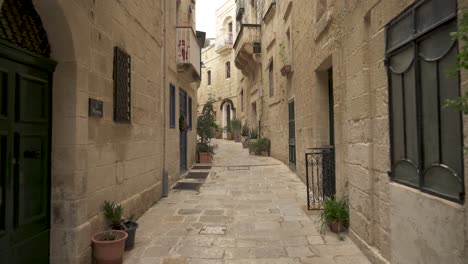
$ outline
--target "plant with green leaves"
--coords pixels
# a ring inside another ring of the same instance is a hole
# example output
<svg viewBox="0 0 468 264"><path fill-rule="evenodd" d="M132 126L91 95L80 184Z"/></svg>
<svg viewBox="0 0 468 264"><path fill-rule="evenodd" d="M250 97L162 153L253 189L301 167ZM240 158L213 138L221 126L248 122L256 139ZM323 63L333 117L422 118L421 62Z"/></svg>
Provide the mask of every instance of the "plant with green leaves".
<svg viewBox="0 0 468 264"><path fill-rule="evenodd" d="M202 113L198 116L197 121L197 133L199 137L199 144L204 145L209 145L212 139L215 135L219 127L216 122L215 112L214 107L214 99L209 98L204 107Z"/></svg>
<svg viewBox="0 0 468 264"><path fill-rule="evenodd" d="M245 123L242 127L241 135L245 137L248 137L249 135L249 129L247 125Z"/></svg>
<svg viewBox="0 0 468 264"><path fill-rule="evenodd" d="M333 230L337 230L339 234L342 230L341 226L347 228L349 227L349 206L347 197L342 197L344 198L339 199L334 196L331 197L326 197L323 203L323 210L320 215L321 227L321 231L324 232L326 228L324 227L329 226Z"/></svg>
<svg viewBox="0 0 468 264"><path fill-rule="evenodd" d="M463 44L460 49L459 53L457 56L456 69L450 73L453 75L457 75L460 70L464 69L468 69L468 12L465 12L458 26L458 31L452 33L451 35L453 39L459 41ZM454 108L464 113L464 114L468 114L468 93L463 94L465 95L452 99L446 100L446 105Z"/></svg>
<svg viewBox="0 0 468 264"><path fill-rule="evenodd" d="M283 64L283 65L287 65L288 63L288 58L286 54L286 47L284 43L285 42L281 42L279 45L279 55L281 60Z"/></svg>
<svg viewBox="0 0 468 264"><path fill-rule="evenodd" d="M250 139L258 139L258 129L254 128L255 129L251 129L250 132Z"/></svg>
<svg viewBox="0 0 468 264"><path fill-rule="evenodd" d="M271 141L267 138L263 137L255 142L253 142L251 148L252 146L253 151L256 155L260 155L266 152L267 153L269 154L271 145Z"/></svg>
<svg viewBox="0 0 468 264"><path fill-rule="evenodd" d="M108 201L104 201L104 205L103 207L105 216L108 222L110 228L116 230L126 230L126 228L124 224L123 215L123 207L120 205L113 202Z"/></svg>

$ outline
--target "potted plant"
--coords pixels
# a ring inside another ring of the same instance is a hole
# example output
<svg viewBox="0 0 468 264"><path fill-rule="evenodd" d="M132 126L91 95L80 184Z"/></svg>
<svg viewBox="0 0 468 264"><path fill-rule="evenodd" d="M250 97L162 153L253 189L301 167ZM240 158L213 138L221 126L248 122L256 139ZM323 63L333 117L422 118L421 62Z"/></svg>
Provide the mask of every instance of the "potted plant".
<svg viewBox="0 0 468 264"><path fill-rule="evenodd" d="M256 129L251 129L249 134L250 136L248 141L249 153L250 154L252 155L255 154L254 147L258 139L258 130Z"/></svg>
<svg viewBox="0 0 468 264"><path fill-rule="evenodd" d="M268 138L262 138L253 143L252 146L252 150L255 155L269 156L271 142L270 141Z"/></svg>
<svg viewBox="0 0 468 264"><path fill-rule="evenodd" d="M292 72L292 67L288 60L286 53L286 49L284 44L282 41L279 45L279 53L283 66L281 69L281 73L283 77L284 76L290 77Z"/></svg>
<svg viewBox="0 0 468 264"><path fill-rule="evenodd" d="M95 261L94 264L123 263L123 259L125 244L128 234L121 230L110 230L97 233L91 238L92 241L93 257Z"/></svg>
<svg viewBox="0 0 468 264"><path fill-rule="evenodd" d="M224 131L226 131L227 136L227 140L233 140L234 136L233 138L231 123L230 122L227 124L228 125L224 127Z"/></svg>
<svg viewBox="0 0 468 264"><path fill-rule="evenodd" d="M334 196L330 197L326 197L323 203L323 210L321 213L320 218L322 225L322 231L324 231L326 226L328 226L332 232L336 233L340 233L344 231L349 225L349 212L348 199L344 198L338 199Z"/></svg>
<svg viewBox="0 0 468 264"><path fill-rule="evenodd" d="M125 242L125 250L131 249L134 247L134 243L136 234L136 229L138 228L138 224L134 220L133 214L126 221L123 217L123 207L120 205L113 202L105 201L104 204L104 212L110 228L113 230L120 230L124 231L129 235Z"/></svg>
<svg viewBox="0 0 468 264"><path fill-rule="evenodd" d="M247 125L245 123L242 127L241 134L241 143L242 141L243 148L248 148L249 131L249 129Z"/></svg>
<svg viewBox="0 0 468 264"><path fill-rule="evenodd" d="M241 136L242 122L238 119L234 119L232 120L231 120L230 124L232 132L235 142L241 142Z"/></svg>
<svg viewBox="0 0 468 264"><path fill-rule="evenodd" d="M211 163L212 157L214 153L215 146L210 145L211 141L219 130L214 113L214 100L211 98L209 98L203 109L202 113L198 116L197 121L197 134L199 138L197 145L197 155L200 163Z"/></svg>

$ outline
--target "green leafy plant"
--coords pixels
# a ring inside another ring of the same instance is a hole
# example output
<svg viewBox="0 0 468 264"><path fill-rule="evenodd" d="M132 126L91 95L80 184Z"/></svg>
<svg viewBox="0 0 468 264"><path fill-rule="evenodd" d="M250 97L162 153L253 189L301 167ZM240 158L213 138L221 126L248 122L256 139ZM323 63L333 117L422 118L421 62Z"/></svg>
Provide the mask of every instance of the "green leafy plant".
<svg viewBox="0 0 468 264"><path fill-rule="evenodd" d="M198 153L207 152L213 154L215 153L215 150L217 146L215 145L204 144L198 143L197 146L197 151Z"/></svg>
<svg viewBox="0 0 468 264"><path fill-rule="evenodd" d="M255 129L251 129L250 132L250 139L258 139L258 129L254 128Z"/></svg>
<svg viewBox="0 0 468 264"><path fill-rule="evenodd" d="M126 228L124 224L123 215L123 207L120 205L113 202L105 201L104 200L104 205L103 207L105 215L106 218L111 229L118 230L125 230Z"/></svg>
<svg viewBox="0 0 468 264"><path fill-rule="evenodd" d="M118 239L118 233L115 232L111 230L110 230L102 233L97 236L96 237L97 240L102 241L113 241L117 239Z"/></svg>
<svg viewBox="0 0 468 264"><path fill-rule="evenodd" d="M242 128L242 124L241 120L237 119L233 119L232 121L231 119L230 125L233 132L239 131L240 132Z"/></svg>
<svg viewBox="0 0 468 264"><path fill-rule="evenodd" d="M348 199L345 197L338 199L334 196L330 197L326 197L323 203L323 210L320 215L321 227L322 232L324 232L326 226L334 224L340 224L344 227L349 227L349 210Z"/></svg>
<svg viewBox="0 0 468 264"><path fill-rule="evenodd" d="M456 69L450 72L452 75L456 75L460 70L464 69L468 69L468 12L465 12L458 26L458 31L451 33L452 38L459 41L463 44L460 49L458 56L457 54ZM458 97L454 99L450 99L446 100L445 105L447 107L451 107L464 113L464 114L468 114L468 93L466 93L462 96Z"/></svg>
<svg viewBox="0 0 468 264"><path fill-rule="evenodd" d="M249 135L249 129L247 125L245 123L242 127L241 135L245 137L248 137Z"/></svg>
<svg viewBox="0 0 468 264"><path fill-rule="evenodd" d="M199 137L199 141L197 145L197 151L204 152L200 150L211 149L210 153L214 154L214 147L210 145L212 138L214 138L216 134L219 130L219 126L217 125L216 120L214 108L214 99L209 98L204 107L202 113L198 116L197 121L197 133Z"/></svg>
<svg viewBox="0 0 468 264"><path fill-rule="evenodd" d="M288 63L288 59L286 53L286 48L284 42L281 42L279 45L279 55L281 60L283 64L283 65L287 65Z"/></svg>
<svg viewBox="0 0 468 264"><path fill-rule="evenodd" d="M271 141L267 138L262 138L253 143L252 142L251 147L256 155L259 155L265 152L269 153L270 151Z"/></svg>

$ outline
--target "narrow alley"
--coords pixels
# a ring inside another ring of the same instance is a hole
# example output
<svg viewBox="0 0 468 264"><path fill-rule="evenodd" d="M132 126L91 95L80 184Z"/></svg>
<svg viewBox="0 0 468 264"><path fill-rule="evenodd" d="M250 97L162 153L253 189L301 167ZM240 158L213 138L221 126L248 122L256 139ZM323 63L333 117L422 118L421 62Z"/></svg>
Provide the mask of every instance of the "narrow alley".
<svg viewBox="0 0 468 264"><path fill-rule="evenodd" d="M139 219L140 226L137 237L135 248L125 254L125 264L176 264L267 264L312 263L316 264L351 263L361 264L370 263L347 236L342 241L333 233L320 234L320 226L317 213L309 215L304 212L306 201L305 185L282 163L270 157L251 156L240 144L232 141L216 140L218 146L210 174L199 191L171 190L169 197L161 200Z"/></svg>

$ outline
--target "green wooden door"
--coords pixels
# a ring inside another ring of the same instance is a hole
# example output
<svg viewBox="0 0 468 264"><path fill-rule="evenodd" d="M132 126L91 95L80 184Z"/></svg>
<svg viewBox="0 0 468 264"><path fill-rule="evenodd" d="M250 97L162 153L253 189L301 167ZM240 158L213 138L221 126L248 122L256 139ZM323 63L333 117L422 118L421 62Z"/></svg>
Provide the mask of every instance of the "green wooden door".
<svg viewBox="0 0 468 264"><path fill-rule="evenodd" d="M31 263L40 264L49 262L50 197L50 118L51 78L52 74L51 63L48 59L40 59L23 51L15 51L10 48L5 50L0 44L0 171L0 263L22 264Z"/></svg>

